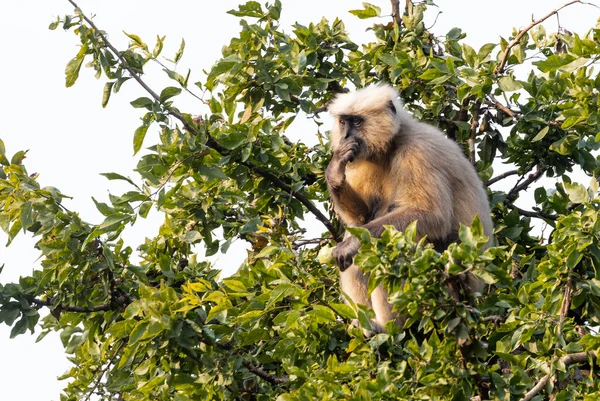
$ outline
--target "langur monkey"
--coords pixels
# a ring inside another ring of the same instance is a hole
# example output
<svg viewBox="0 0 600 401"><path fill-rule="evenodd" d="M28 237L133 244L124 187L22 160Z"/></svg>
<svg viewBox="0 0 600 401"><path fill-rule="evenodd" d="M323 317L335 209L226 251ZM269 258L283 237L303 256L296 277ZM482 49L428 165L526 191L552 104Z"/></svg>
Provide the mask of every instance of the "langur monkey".
<svg viewBox="0 0 600 401"><path fill-rule="evenodd" d="M384 225L392 225L403 232L411 222L417 220L417 237L426 236L438 251L443 251L449 244L458 240L459 224L470 225L477 214L480 218L486 235L490 240L486 246L492 243L493 227L487 195L475 170L456 143L449 139L438 129L411 117L402 107L395 89L388 85L374 85L349 93L338 95L328 108L335 121L331 134L332 158L326 170L326 179L334 211L346 226L367 228L374 237L380 236ZM368 278L352 260L361 244L357 238L347 233L344 240L334 248L333 255L340 272L341 290L356 303L370 306L376 314L371 327L376 332L383 332L385 324L392 319L401 327L406 319L394 315L385 289L380 285L368 295ZM467 281L470 292L481 292L484 284L471 275Z"/></svg>

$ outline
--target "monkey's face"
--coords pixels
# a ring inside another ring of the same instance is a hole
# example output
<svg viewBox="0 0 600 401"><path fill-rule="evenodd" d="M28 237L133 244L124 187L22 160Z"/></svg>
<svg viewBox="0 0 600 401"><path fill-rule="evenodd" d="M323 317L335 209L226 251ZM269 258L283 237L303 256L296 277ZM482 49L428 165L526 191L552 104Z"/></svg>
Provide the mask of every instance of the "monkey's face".
<svg viewBox="0 0 600 401"><path fill-rule="evenodd" d="M352 154L347 161L351 162L365 154L366 144L363 137L362 128L364 121L363 117L356 115L339 115L337 122L337 127L339 132L338 147L334 143L334 148L340 149L343 148L352 148Z"/></svg>
<svg viewBox="0 0 600 401"><path fill-rule="evenodd" d="M334 126L331 138L333 151L335 152L339 149L345 148L351 145L356 151L350 161L362 158L370 158L384 155L390 148L394 137L399 130L400 124L393 104L390 102L381 108L375 108L368 110L364 110L363 114L340 114L334 116L336 120Z"/></svg>

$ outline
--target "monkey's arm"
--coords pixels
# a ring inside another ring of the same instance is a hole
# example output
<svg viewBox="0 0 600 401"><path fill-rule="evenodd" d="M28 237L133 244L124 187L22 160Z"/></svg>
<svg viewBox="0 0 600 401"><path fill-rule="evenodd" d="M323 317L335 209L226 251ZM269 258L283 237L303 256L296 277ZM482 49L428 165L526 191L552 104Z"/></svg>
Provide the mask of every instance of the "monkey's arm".
<svg viewBox="0 0 600 401"><path fill-rule="evenodd" d="M417 221L417 230L420 237L426 235L437 248L442 248L453 236L452 229L453 199L451 189L446 179L424 160L418 160L409 156L403 159L401 164L394 171L398 171L399 189L393 203L397 208L363 225L375 237L379 237L384 229L383 225L391 225L400 230L405 230L410 223ZM349 236L334 249L333 255L339 268L343 271L352 264L352 260L361 244L355 236Z"/></svg>
<svg viewBox="0 0 600 401"><path fill-rule="evenodd" d="M336 212L342 219L346 225L358 225L363 224L367 221L368 211L368 206L352 187L346 182L346 167L348 162L353 159L358 149L358 145L354 142L348 141L340 146L340 147L334 154L325 174L328 188Z"/></svg>
<svg viewBox="0 0 600 401"><path fill-rule="evenodd" d="M350 185L345 180L340 187L336 189L330 188L330 194L335 211L346 225L363 225L367 220L367 214L369 209L367 205Z"/></svg>

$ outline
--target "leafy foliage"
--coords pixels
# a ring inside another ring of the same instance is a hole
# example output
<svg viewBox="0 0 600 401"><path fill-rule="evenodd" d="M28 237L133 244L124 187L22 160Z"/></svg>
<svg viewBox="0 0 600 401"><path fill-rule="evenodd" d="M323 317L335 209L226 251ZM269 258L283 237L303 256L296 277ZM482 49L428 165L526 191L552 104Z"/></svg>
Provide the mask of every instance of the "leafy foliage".
<svg viewBox="0 0 600 401"><path fill-rule="evenodd" d="M568 33L548 34L540 24L474 50L457 27L438 40L423 25L427 2L415 5L409 1L399 24L375 20L372 42L360 47L351 41L341 20L295 25L289 34L279 29L280 1L264 6L252 0L229 13L240 17L241 31L227 46L204 80L191 84L191 74L175 71L186 47L183 40L177 54L165 64L160 60L165 37L158 37L152 51L140 36L129 33L130 47L119 52L80 10L51 23L50 29L73 30L81 40L81 48L65 69L67 87L76 83L84 64L106 79L102 105L128 81L142 85L149 94L130 103L143 113L142 124L133 135L133 153L141 151L148 130L159 130L160 138L140 158L135 179L108 172L105 178L130 183L131 191L110 198L110 204L94 201L105 220L92 225L61 205L65 195L54 187L42 187L23 165L23 150L10 157L0 139L0 226L11 242L22 231L38 237L42 269L14 284L0 285L0 321L12 327L11 337L41 328L43 334L58 330L73 367L62 377L68 380L62 399L153 400L242 399L246 400L381 399L540 399L544 391L557 399L596 399L600 392L594 362L600 342L589 327L600 325L600 228L597 151L600 143L598 108L600 77L593 69L600 56L600 26L582 36ZM397 311L408 318L403 328L388 324L388 332L368 337L353 321L368 328L371 311L342 299L328 254L341 232L333 217L322 213L329 208L322 172L329 159L327 139L319 134L316 147L289 141L284 133L301 111L316 119L335 93L383 81L393 84L414 116L436 125L463 146L484 181L490 185L503 177L492 178L498 162L513 164L520 178L510 192L490 191L498 247L481 250L486 241L478 221L460 231L461 241L440 254L423 241L415 242L415 224L402 233L390 227L376 240L361 229L351 229L363 244L356 261L370 274L369 288L384 284ZM201 244L206 256L225 251L238 237L251 243L246 260L235 274L225 278L197 252ZM124 228L147 216L152 207L165 214L159 232L135 249L125 246L121 237ZM199 118L175 108L178 95L206 89L209 112ZM536 188L534 211L522 210L513 204L520 194L544 175L561 178L554 188ZM142 79L147 63L158 63L174 84L156 92ZM315 241L303 237L301 221L307 213L315 216L325 235ZM467 271L489 284L488 292L473 297L464 287ZM577 167L591 177L590 188L571 181L567 174ZM380 16L381 8L365 3L363 9L350 12L361 19ZM553 229L548 239L536 235L534 219ZM51 313L40 320L40 308L48 308Z"/></svg>

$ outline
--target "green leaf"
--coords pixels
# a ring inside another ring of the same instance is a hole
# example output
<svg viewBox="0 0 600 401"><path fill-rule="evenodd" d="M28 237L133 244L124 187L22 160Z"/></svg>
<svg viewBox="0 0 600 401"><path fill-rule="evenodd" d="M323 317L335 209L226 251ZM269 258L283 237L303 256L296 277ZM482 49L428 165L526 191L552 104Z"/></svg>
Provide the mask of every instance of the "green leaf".
<svg viewBox="0 0 600 401"><path fill-rule="evenodd" d="M217 166L211 165L204 165L199 167L198 171L201 175L206 177L209 180L214 179L218 179L225 180L230 178L224 173L222 169Z"/></svg>
<svg viewBox="0 0 600 401"><path fill-rule="evenodd" d="M378 7L369 3L363 2L362 4L364 8L365 9L359 10L350 10L349 13L354 15L361 19L366 19L375 17L379 17L381 15L381 11L380 7Z"/></svg>
<svg viewBox="0 0 600 401"><path fill-rule="evenodd" d="M245 3L238 6L238 10L230 10L226 13L236 16L241 17L250 17L259 18L263 17L264 13L261 6L259 2L253 1L249 1Z"/></svg>
<svg viewBox="0 0 600 401"><path fill-rule="evenodd" d="M328 322L336 322L336 316L332 310L325 306L321 305L314 305L312 310L306 313L310 316L316 317L318 321L327 323Z"/></svg>
<svg viewBox="0 0 600 401"><path fill-rule="evenodd" d="M510 76L504 76L499 78L498 82L499 86L504 92L508 92L515 91L523 88L523 85Z"/></svg>
<svg viewBox="0 0 600 401"><path fill-rule="evenodd" d="M100 173L100 175L105 177L109 180L122 180L127 182L139 189L140 189L138 185L133 182L131 178L123 176L123 175L111 172L109 173Z"/></svg>
<svg viewBox="0 0 600 401"><path fill-rule="evenodd" d="M115 214L107 217L104 221L99 227L99 230L102 230L104 232L110 232L115 230L127 222L131 219L131 215L121 214Z"/></svg>
<svg viewBox="0 0 600 401"><path fill-rule="evenodd" d="M587 190L584 186L578 183L568 183L564 182L563 185L569 197L569 200L574 203L583 203L587 202L589 198Z"/></svg>
<svg viewBox="0 0 600 401"><path fill-rule="evenodd" d="M141 148L146 134L149 127L148 125L144 124L143 125L137 128L134 134L133 142L134 154L134 155L138 153L138 152Z"/></svg>
<svg viewBox="0 0 600 401"><path fill-rule="evenodd" d="M21 208L20 219L23 230L25 232L27 228L29 228L34 222L33 218L33 214L32 203L28 201L29 202L24 202Z"/></svg>
<svg viewBox="0 0 600 401"><path fill-rule="evenodd" d="M154 103L152 100L147 97L141 97L129 103L135 108L144 108L151 109L151 108Z"/></svg>
<svg viewBox="0 0 600 401"><path fill-rule="evenodd" d="M0 139L0 155L5 155L6 151L4 142Z"/></svg>
<svg viewBox="0 0 600 401"><path fill-rule="evenodd" d="M154 204L150 201L144 201L146 202L142 202L139 208L138 214L142 217L145 218L147 217L153 205Z"/></svg>
<svg viewBox="0 0 600 401"><path fill-rule="evenodd" d="M386 53L380 53L378 56L379 60L383 61L386 64L392 67L397 65L400 61L394 55Z"/></svg>
<svg viewBox="0 0 600 401"><path fill-rule="evenodd" d="M230 150L236 149L246 142L247 137L245 133L238 131L234 131L227 135L221 137L216 141L221 145L227 149Z"/></svg>
<svg viewBox="0 0 600 401"><path fill-rule="evenodd" d="M26 316L22 315L21 319L19 319L12 329L10 333L10 337L11 339L21 334L23 334L27 331L28 325L28 320Z"/></svg>
<svg viewBox="0 0 600 401"><path fill-rule="evenodd" d="M123 33L131 39L137 45L142 47L146 47L144 43L138 35L132 34L128 34L127 32L123 31Z"/></svg>
<svg viewBox="0 0 600 401"><path fill-rule="evenodd" d="M102 107L104 108L106 107L109 101L115 81L110 81L105 83L104 90L103 89Z"/></svg>
<svg viewBox="0 0 600 401"><path fill-rule="evenodd" d="M78 54L76 57L69 61L67 65L65 70L66 80L66 87L70 87L74 85L79 76L80 69L84 60L84 55Z"/></svg>
<svg viewBox="0 0 600 401"><path fill-rule="evenodd" d="M477 54L477 58L478 58L480 62L484 61L487 57L497 45L498 44L491 43L487 43L482 46L479 50Z"/></svg>
<svg viewBox="0 0 600 401"><path fill-rule="evenodd" d="M545 126L532 140L532 142L536 142L539 141L545 137L549 131L550 126Z"/></svg>
<svg viewBox="0 0 600 401"><path fill-rule="evenodd" d="M193 244L199 242L203 239L203 237L199 232L195 230L190 230L192 231L187 232L184 238L184 241L189 244Z"/></svg>
<svg viewBox="0 0 600 401"><path fill-rule="evenodd" d="M163 71L172 79L179 83L182 87L186 87L187 85L187 79L180 74L175 71L164 68ZM189 70L188 73L189 75Z"/></svg>
<svg viewBox="0 0 600 401"><path fill-rule="evenodd" d="M461 29L456 27L453 27L446 35L447 39L450 40L455 41L460 40L463 34Z"/></svg>
<svg viewBox="0 0 600 401"><path fill-rule="evenodd" d="M569 54L563 55L552 55L545 60L541 61L533 62L533 64L537 66L542 72L547 72L554 71L558 69L563 66L568 64L575 60L575 57Z"/></svg>
<svg viewBox="0 0 600 401"><path fill-rule="evenodd" d="M178 63L181 58L183 55L185 47L185 41L182 37L182 40L179 48L175 55L173 62Z"/></svg>
<svg viewBox="0 0 600 401"><path fill-rule="evenodd" d="M160 97L160 101L163 103L170 98L178 95L182 92L182 88L171 87L167 87L161 91Z"/></svg>
<svg viewBox="0 0 600 401"><path fill-rule="evenodd" d="M25 159L27 151L19 151L15 153L11 159L10 164L17 165L21 165L23 160Z"/></svg>

